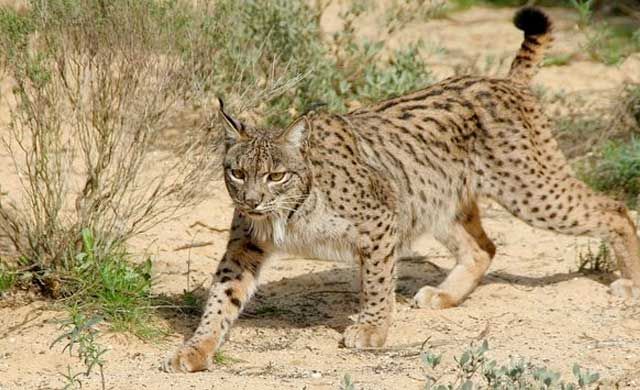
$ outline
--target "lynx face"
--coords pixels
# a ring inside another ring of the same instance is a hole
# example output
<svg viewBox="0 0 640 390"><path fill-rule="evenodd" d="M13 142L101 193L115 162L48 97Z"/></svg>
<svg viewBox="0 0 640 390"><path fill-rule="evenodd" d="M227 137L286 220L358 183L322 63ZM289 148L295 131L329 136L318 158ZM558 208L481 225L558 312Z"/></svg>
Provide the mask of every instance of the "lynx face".
<svg viewBox="0 0 640 390"><path fill-rule="evenodd" d="M250 218L256 220L277 216L283 217L294 211L307 196L310 185L310 172L305 158L308 123L306 119L301 119L285 130L265 130L248 127L225 113L221 107L221 113L227 124L225 156L223 162L225 183L229 194L238 209Z"/></svg>

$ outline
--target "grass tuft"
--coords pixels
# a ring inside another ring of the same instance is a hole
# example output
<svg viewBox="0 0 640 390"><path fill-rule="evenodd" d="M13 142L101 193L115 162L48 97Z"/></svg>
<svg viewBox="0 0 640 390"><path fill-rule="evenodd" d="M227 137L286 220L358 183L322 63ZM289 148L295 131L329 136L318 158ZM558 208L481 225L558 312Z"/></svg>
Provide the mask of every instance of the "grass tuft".
<svg viewBox="0 0 640 390"><path fill-rule="evenodd" d="M228 355L223 351L216 351L215 355L214 356L214 363L217 365L229 365L238 363L243 362L242 360L234 358Z"/></svg>
<svg viewBox="0 0 640 390"><path fill-rule="evenodd" d="M580 252L578 255L578 271L586 274L593 273L612 273L617 270L617 266L608 245L604 242L601 242L598 247L598 251L594 253L589 245L586 252Z"/></svg>
<svg viewBox="0 0 640 390"><path fill-rule="evenodd" d="M77 254L63 262L63 268L57 268L43 279L43 283L57 287L55 295L61 297L64 303L83 313L95 313L109 323L111 329L115 331L127 331L143 338L150 338L159 333L152 320L151 272L152 262L148 259L139 264L133 264L124 246L120 243L100 244L93 233L88 228L81 231L82 245Z"/></svg>

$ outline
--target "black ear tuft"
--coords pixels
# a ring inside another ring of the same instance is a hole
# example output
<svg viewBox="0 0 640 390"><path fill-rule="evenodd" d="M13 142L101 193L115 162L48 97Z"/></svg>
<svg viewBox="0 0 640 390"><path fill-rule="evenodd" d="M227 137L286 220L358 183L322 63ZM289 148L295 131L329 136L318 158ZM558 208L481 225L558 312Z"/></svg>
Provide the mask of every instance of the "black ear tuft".
<svg viewBox="0 0 640 390"><path fill-rule="evenodd" d="M524 7L517 12L514 18L514 23L517 28L524 31L525 35L542 35L548 33L551 28L551 22L547 15L539 9L534 7Z"/></svg>
<svg viewBox="0 0 640 390"><path fill-rule="evenodd" d="M219 108L219 112L222 117L227 125L226 128L227 143L233 143L237 141L241 138L246 137L245 125L241 122L237 120L229 115L224 111L224 104L221 98L218 98Z"/></svg>

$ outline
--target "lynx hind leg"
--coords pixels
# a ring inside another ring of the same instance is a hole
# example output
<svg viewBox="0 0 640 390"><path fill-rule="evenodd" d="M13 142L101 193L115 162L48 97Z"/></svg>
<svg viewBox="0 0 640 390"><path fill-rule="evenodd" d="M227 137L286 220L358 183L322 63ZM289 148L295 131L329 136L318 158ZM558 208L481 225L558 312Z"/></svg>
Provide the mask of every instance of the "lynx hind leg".
<svg viewBox="0 0 640 390"><path fill-rule="evenodd" d="M495 245L487 235L483 227L482 227L479 209L477 204L474 200L468 206L459 216L458 219L463 225L466 231L475 239L477 243L484 251L488 253L491 259L495 256L496 250Z"/></svg>
<svg viewBox="0 0 640 390"><path fill-rule="evenodd" d="M414 307L440 309L456 306L475 289L489 266L496 250L495 246L486 234L481 224L479 211L476 202L471 202L460 214L452 225L448 234L444 237L437 237L440 242L447 247L456 258L457 263L442 283L437 287L425 286L418 291L414 298Z"/></svg>
<svg viewBox="0 0 640 390"><path fill-rule="evenodd" d="M635 227L623 205L593 191L584 183L565 173L545 172L546 167L535 160L530 161L529 166L520 167L516 172L499 169L493 170L493 174L481 181L482 192L491 196L516 216L532 226L571 235L588 235L608 241L613 247L623 278L610 286L613 294L627 298L640 295L640 247Z"/></svg>

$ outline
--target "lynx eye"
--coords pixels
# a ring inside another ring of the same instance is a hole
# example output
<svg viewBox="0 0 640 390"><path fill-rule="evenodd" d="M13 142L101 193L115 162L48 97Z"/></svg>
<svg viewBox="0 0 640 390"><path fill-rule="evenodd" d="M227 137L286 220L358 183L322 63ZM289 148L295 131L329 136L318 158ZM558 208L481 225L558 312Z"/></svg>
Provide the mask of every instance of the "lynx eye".
<svg viewBox="0 0 640 390"><path fill-rule="evenodd" d="M275 183L281 182L285 180L288 176L287 172L271 172L267 177L270 182Z"/></svg>
<svg viewBox="0 0 640 390"><path fill-rule="evenodd" d="M231 178L237 181L244 181L245 177L245 174L243 170L239 169L232 169L228 171Z"/></svg>

